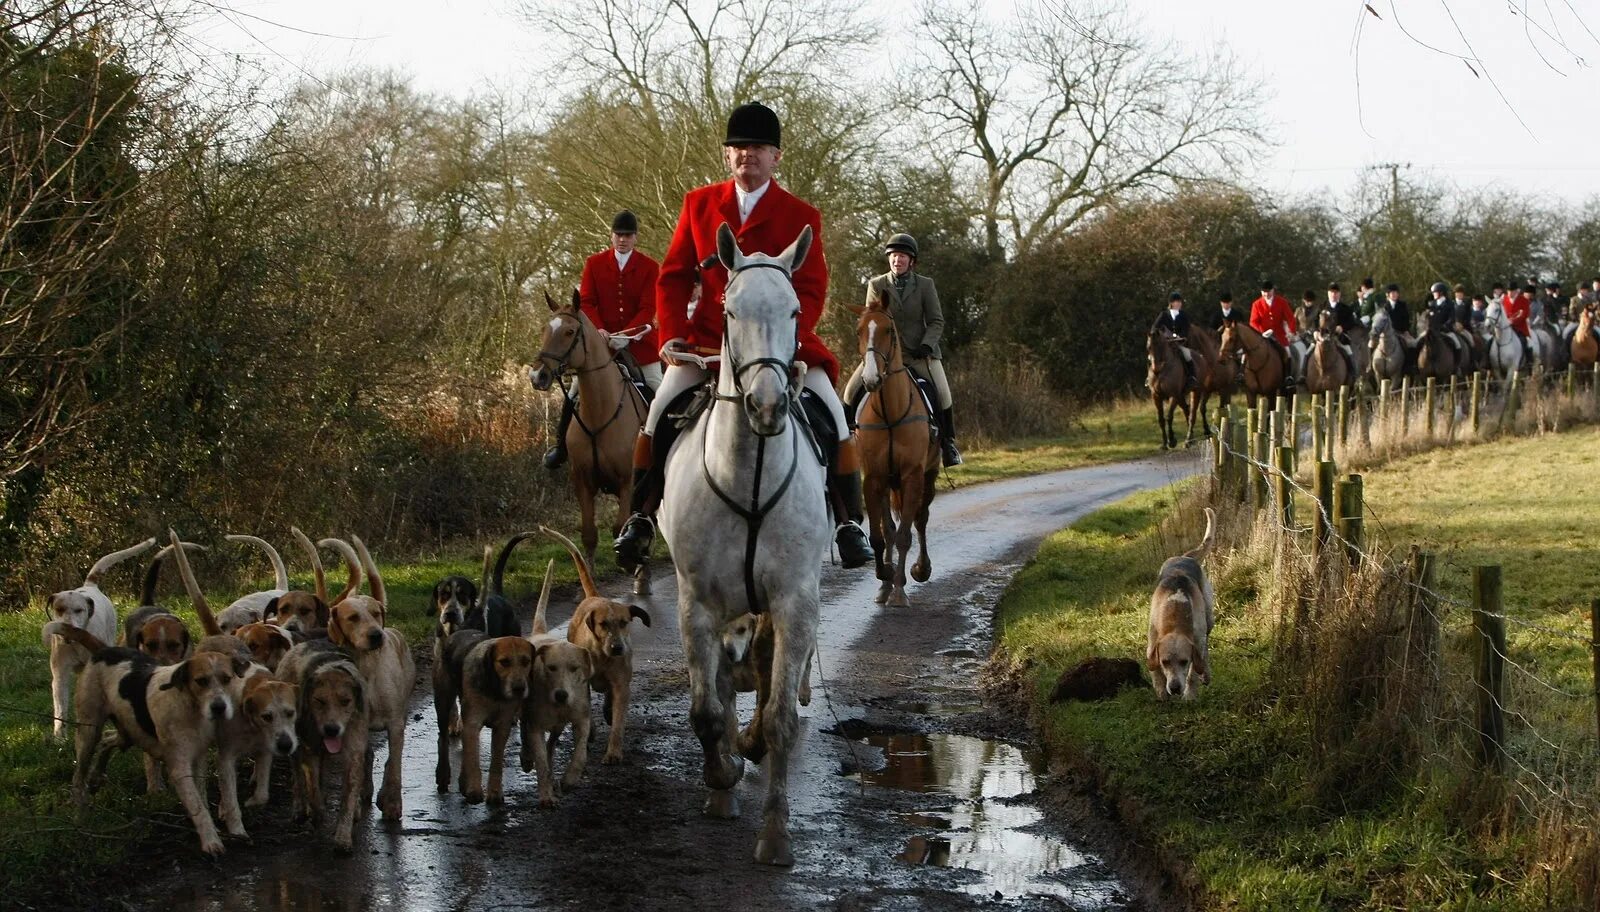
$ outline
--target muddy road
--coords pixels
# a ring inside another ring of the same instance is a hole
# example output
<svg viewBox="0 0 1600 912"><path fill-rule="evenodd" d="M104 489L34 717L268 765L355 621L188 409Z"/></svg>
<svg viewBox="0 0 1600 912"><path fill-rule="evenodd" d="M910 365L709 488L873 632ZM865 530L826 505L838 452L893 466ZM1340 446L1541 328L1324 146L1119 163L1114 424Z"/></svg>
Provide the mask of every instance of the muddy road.
<svg viewBox="0 0 1600 912"><path fill-rule="evenodd" d="M359 828L353 856L334 855L326 838L288 821L286 787L275 786L273 806L247 817L254 843L231 842L224 861L211 863L191 851L175 852L141 874L139 890L111 901L112 908L210 910L519 909L1118 909L1151 908L1138 887L1096 859L1098 846L1040 808L1041 777L1019 721L982 706L974 684L990 648L992 608L1005 583L1042 537L1103 503L1186 476L1200 466L1193 455L1060 472L939 493L930 525L934 578L910 590L913 608L886 609L874 604L871 574L827 567L813 702L802 710L802 737L791 773L796 865L787 871L751 862L765 781L752 765L739 789L743 816L730 822L701 816L700 750L688 726L686 684L671 574L663 567L648 606L656 624L636 634L635 698L623 765L601 766L599 741L581 787L554 810L539 809L533 777L516 772L513 742L502 809L465 805L458 793L437 794L433 774L436 733L428 672L421 675L406 746L403 821L389 826L372 814ZM571 595L552 604L552 623L570 613ZM748 718L753 695L741 695L741 718ZM192 851L192 832L172 834Z"/></svg>

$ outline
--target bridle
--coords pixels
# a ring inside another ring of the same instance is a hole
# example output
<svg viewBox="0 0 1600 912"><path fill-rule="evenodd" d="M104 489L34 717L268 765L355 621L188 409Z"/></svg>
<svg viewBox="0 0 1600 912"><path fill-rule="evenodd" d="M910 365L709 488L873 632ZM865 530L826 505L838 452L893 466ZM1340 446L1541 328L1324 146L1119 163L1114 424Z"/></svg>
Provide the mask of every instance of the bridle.
<svg viewBox="0 0 1600 912"><path fill-rule="evenodd" d="M571 363L571 356L581 345L584 358L588 360L587 332L584 325L587 318L579 311L575 316L578 321L578 326L573 339L564 352L558 355L548 349L543 349L536 355L536 359L542 362L547 359L552 362L558 379L570 373L577 374L595 372L615 363L616 354L612 352L604 363L586 368L572 368Z"/></svg>
<svg viewBox="0 0 1600 912"><path fill-rule="evenodd" d="M727 323L728 319L737 319L737 315L724 308L724 320L722 350L724 360L731 370L735 394L713 393L716 401L741 401L747 393L745 377L748 371L768 368L778 373L780 381L785 387L791 389L790 396L784 400L785 411L789 408L789 399L795 396L792 381L794 358L785 359L774 357L757 358L742 362L732 348ZM793 277L790 270L778 262L746 262L731 270L723 298L739 276L752 269L765 268L779 270L792 285ZM782 432L783 428L769 433L764 433L752 427L751 431L759 437L774 436ZM798 325L796 331L796 348L798 348Z"/></svg>
<svg viewBox="0 0 1600 912"><path fill-rule="evenodd" d="M905 406L898 417L891 421L888 417L885 399L885 381L894 375L904 373L910 380L911 372L903 360L900 368L890 370L894 355L903 349L898 330L891 317L887 322L887 332L891 345L884 351L879 351L875 343L868 345L867 354L879 365L880 385L872 394L877 396L880 417L884 418L884 423L860 424L858 428L872 430L891 430L903 424L924 421L931 423L930 417L925 414L912 415L918 395L915 379L911 381ZM892 435L890 435L890 459L892 463Z"/></svg>
<svg viewBox="0 0 1600 912"><path fill-rule="evenodd" d="M597 427L591 428L584 420L578 407L578 397L568 390L563 378L570 374L580 376L617 366L617 353L613 351L601 364L584 368L574 368L571 364L571 356L581 345L584 359L588 360L588 318L579 310L574 314L578 324L572 341L564 353L557 355L544 348L536 357L541 363L547 359L554 363L555 382L578 427L589 439L591 446L591 483L598 489L600 482L598 437L620 418L624 401L632 403L636 415L642 421L642 399L631 381L627 377L622 378L623 394L617 398L616 407L611 415Z"/></svg>

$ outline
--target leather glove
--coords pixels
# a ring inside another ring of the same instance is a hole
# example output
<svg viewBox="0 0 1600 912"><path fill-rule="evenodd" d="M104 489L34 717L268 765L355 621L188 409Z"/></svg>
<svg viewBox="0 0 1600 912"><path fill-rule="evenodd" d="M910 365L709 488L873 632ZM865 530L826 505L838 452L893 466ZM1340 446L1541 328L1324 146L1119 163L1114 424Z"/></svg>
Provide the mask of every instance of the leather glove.
<svg viewBox="0 0 1600 912"><path fill-rule="evenodd" d="M619 351L625 348L630 344L630 340L623 337L607 335L607 343L611 350L615 351Z"/></svg>
<svg viewBox="0 0 1600 912"><path fill-rule="evenodd" d="M919 345L913 354L916 358L923 359L930 358L933 354L933 349L931 345L924 343Z"/></svg>

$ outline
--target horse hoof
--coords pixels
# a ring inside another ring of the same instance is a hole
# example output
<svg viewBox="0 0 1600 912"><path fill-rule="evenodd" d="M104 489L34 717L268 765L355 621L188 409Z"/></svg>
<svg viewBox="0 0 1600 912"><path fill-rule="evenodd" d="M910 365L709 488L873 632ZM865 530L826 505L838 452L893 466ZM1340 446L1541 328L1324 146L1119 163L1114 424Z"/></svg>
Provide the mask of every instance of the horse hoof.
<svg viewBox="0 0 1600 912"><path fill-rule="evenodd" d="M703 809L704 816L720 819L733 819L739 817L739 807L737 798L733 790L714 790L708 796Z"/></svg>
<svg viewBox="0 0 1600 912"><path fill-rule="evenodd" d="M764 835L757 840L754 856L758 863L784 867L791 867L794 863L790 842L787 837L771 837Z"/></svg>
<svg viewBox="0 0 1600 912"><path fill-rule="evenodd" d="M893 608L903 608L910 607L909 602L902 588L897 590L889 596L887 606Z"/></svg>
<svg viewBox="0 0 1600 912"><path fill-rule="evenodd" d="M649 596L651 593L651 581L646 567L642 565L634 572L634 582L633 591L635 595L642 596Z"/></svg>
<svg viewBox="0 0 1600 912"><path fill-rule="evenodd" d="M724 755L716 762L707 759L704 768L704 780L706 785L715 791L724 791L733 789L743 777L745 761L743 757L736 754L731 756Z"/></svg>
<svg viewBox="0 0 1600 912"><path fill-rule="evenodd" d="M911 575L914 580L919 583L926 582L931 576L931 563L927 562L919 561L911 567Z"/></svg>
<svg viewBox="0 0 1600 912"><path fill-rule="evenodd" d="M875 604L883 605L888 600L892 587L890 584L886 583L881 585L874 599Z"/></svg>

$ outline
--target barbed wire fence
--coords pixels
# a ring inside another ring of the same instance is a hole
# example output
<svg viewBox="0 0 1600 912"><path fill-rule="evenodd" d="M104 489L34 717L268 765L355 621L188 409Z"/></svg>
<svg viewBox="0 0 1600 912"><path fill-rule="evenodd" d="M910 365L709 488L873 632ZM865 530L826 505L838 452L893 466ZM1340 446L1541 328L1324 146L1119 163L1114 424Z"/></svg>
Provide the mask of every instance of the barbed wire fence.
<svg viewBox="0 0 1600 912"><path fill-rule="evenodd" d="M1258 562L1271 554L1270 582L1260 601L1275 617L1279 675L1311 705L1319 733L1333 752L1353 743L1367 763L1463 775L1466 812L1504 820L1508 804L1535 827L1544 857L1574 862L1588 845L1591 858L1578 864L1581 889L1595 889L1596 820L1600 820L1600 598L1565 613L1503 605L1501 566L1464 566L1411 546L1403 559L1374 533L1360 475L1337 476L1335 457L1351 465L1372 464L1410 452L1600 420L1600 369L1497 380L1482 374L1445 382L1381 384L1375 393L1352 387L1317 395L1275 400L1273 411L1219 409L1210 482L1202 494L1217 508L1225 539ZM1471 574L1471 599L1441 590L1436 580L1441 566ZM1573 668L1587 665L1593 677L1575 680ZM1296 520L1303 506L1310 523ZM1561 866L1546 860L1546 873Z"/></svg>

